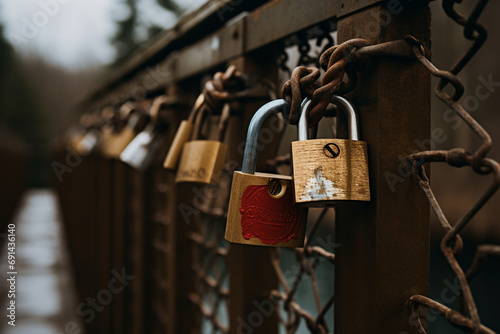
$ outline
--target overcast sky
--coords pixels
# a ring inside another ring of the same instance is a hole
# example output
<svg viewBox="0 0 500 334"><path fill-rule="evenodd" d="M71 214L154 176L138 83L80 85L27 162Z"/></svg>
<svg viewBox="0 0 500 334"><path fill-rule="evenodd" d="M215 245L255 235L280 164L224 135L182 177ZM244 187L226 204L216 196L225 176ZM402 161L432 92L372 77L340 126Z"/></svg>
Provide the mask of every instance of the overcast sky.
<svg viewBox="0 0 500 334"><path fill-rule="evenodd" d="M115 31L116 27L114 22L118 19L126 18L128 14L127 8L122 5L120 0L2 0L0 4L1 19L4 25L4 34L20 53L37 53L51 62L70 68L80 68L90 65L110 63L114 56L114 50L109 41ZM144 22L153 22L164 27L168 27L175 23L175 17L157 6L155 0L139 0L140 20ZM202 4L206 0L184 0L178 2L191 11Z"/></svg>

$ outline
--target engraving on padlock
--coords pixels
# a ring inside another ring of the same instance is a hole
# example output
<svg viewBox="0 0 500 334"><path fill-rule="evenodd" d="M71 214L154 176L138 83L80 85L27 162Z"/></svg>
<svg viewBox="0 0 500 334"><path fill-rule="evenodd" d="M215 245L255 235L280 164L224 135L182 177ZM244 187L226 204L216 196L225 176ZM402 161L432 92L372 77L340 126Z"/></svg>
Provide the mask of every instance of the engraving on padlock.
<svg viewBox="0 0 500 334"><path fill-rule="evenodd" d="M198 114L202 110L204 103L204 95L200 94L197 99L193 107L187 120L183 120L180 124L170 147L164 162L163 166L165 169L174 170L177 168L181 154L184 144L188 141L191 136L192 131L193 127L193 123Z"/></svg>
<svg viewBox="0 0 500 334"><path fill-rule="evenodd" d="M228 149L228 145L223 142L231 110L227 102L223 108L219 125L217 141L211 140L193 140L184 144L175 181L176 183L189 182L208 184L215 183L218 177L222 171L224 166ZM201 125L202 113L197 116L197 124L193 136L198 137Z"/></svg>
<svg viewBox="0 0 500 334"><path fill-rule="evenodd" d="M348 121L349 139L314 139L308 140L308 127L306 114L311 101L304 101L299 122L299 140L291 143L295 198L295 203L300 206L320 207L325 206L335 206L346 201L370 201L370 193L368 169L367 143L362 141L358 140L358 126L356 113L350 102L340 96L333 96L332 101L339 107L338 109L346 114Z"/></svg>
<svg viewBox="0 0 500 334"><path fill-rule="evenodd" d="M262 173L256 173L257 153L261 129L266 120L285 109L289 108L289 104L285 100L279 99L268 103L259 109L253 117L249 126L245 147L242 170L234 172L233 177L225 236L226 240L235 243L264 246L287 247L303 247L307 216L307 208L301 208L294 206L292 177L283 175Z"/></svg>

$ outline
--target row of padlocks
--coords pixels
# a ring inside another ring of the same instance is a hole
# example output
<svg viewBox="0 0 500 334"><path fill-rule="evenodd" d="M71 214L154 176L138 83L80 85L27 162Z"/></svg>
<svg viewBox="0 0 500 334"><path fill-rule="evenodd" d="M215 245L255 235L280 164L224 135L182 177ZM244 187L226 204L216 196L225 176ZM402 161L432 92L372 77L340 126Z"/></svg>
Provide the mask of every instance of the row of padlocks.
<svg viewBox="0 0 500 334"><path fill-rule="evenodd" d="M313 102L307 98L302 102L298 124L298 140L291 143L292 176L256 173L256 162L261 130L267 119L279 113L290 115L290 102L284 99L275 99L261 107L253 116L248 129L241 171L234 172L229 202L225 237L229 242L255 245L285 247L303 247L305 235L308 207L336 206L353 201L370 201L370 192L368 172L367 143L359 140L357 114L351 103L343 97L333 95L329 100L346 116L350 139L315 139L318 126L310 127L308 123L308 112ZM172 99L160 95L147 107L129 103L123 104L117 114L105 109L98 121L86 126L92 130L73 137L72 143L75 150L83 154L87 154L98 147L103 155L120 160L138 170L144 170L157 151L155 145L157 137L162 135L166 122L161 116L162 106L169 105ZM229 146L223 142L231 109L229 103L221 104L221 114L217 132L217 140L198 140L202 121L209 102L207 94L203 93L197 99L187 120L181 122L164 162L164 168L176 173L175 183L217 184L218 178L223 171Z"/></svg>

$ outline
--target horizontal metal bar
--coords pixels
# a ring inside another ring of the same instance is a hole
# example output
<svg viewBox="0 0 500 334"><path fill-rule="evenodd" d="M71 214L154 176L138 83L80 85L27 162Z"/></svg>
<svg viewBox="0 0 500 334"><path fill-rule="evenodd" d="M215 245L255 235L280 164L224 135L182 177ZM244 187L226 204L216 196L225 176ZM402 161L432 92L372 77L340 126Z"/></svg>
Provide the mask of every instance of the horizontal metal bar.
<svg viewBox="0 0 500 334"><path fill-rule="evenodd" d="M87 108L91 105L95 107L126 99L128 95L132 98L144 89L149 93L163 85L188 78L225 62L235 57L240 56L328 20L336 19L372 5L382 2L382 0L360 0L356 1L330 0L303 1L299 0L277 0L271 1L248 14L239 16L228 23L221 18L220 24L226 26L194 43L189 38L189 32L201 24L211 16L221 16L236 11L229 0L224 0L222 8L219 1L210 1L197 12L180 21L173 29L165 33L148 47L143 49L121 68L111 75L103 85L91 94L81 106ZM158 85L152 88L147 83L151 82L152 69L160 72L156 77ZM161 53L174 46L185 46L169 53L160 58ZM156 56L156 62L151 62Z"/></svg>
<svg viewBox="0 0 500 334"><path fill-rule="evenodd" d="M245 27L245 19L248 13L244 13L223 29L191 46L182 50L178 59L176 75L174 80L183 79L219 64L231 58L235 57L244 53Z"/></svg>

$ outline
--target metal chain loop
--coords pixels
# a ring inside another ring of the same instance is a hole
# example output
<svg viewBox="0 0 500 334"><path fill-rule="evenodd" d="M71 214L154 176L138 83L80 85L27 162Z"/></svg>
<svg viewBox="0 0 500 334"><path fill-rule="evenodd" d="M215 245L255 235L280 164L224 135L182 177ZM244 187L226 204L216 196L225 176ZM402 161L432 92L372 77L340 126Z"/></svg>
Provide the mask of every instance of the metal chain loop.
<svg viewBox="0 0 500 334"><path fill-rule="evenodd" d="M318 68L301 66L294 69L291 76L291 79L286 82L282 88L281 94L283 98L291 102L290 114L287 121L291 124L297 124L299 119L302 100L306 97L311 97L315 91L319 86L318 80L320 76L320 72Z"/></svg>
<svg viewBox="0 0 500 334"><path fill-rule="evenodd" d="M365 39L352 39L339 45L331 47L322 53L319 61L321 68L326 72L320 83L316 82L319 78L320 74L319 69L310 67L298 67L292 72L292 76L290 80L286 82L282 89L282 97L292 101L292 106L288 120L290 124L297 124L299 116L300 104L304 97L308 97L312 99L311 107L308 113L310 127L315 126L322 118L333 94L344 94L353 89L357 81L356 69L358 69L363 62L358 59L353 58L352 54L355 49L370 45ZM348 78L347 82L343 81L345 73Z"/></svg>

